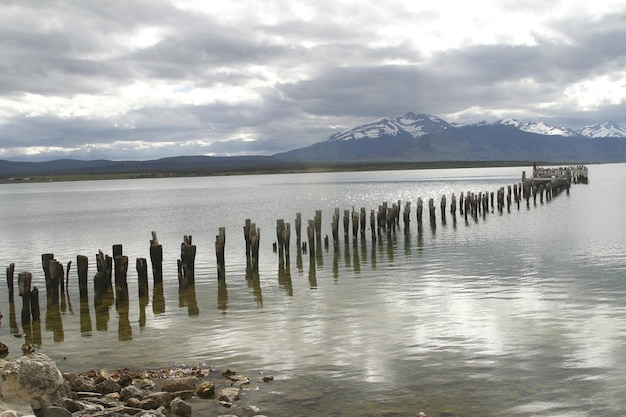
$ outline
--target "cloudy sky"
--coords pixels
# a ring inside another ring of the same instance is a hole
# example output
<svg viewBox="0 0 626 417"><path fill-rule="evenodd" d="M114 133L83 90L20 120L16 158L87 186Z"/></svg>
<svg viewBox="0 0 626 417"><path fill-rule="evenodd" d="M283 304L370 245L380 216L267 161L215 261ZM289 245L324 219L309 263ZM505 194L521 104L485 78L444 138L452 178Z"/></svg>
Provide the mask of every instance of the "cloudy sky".
<svg viewBox="0 0 626 417"><path fill-rule="evenodd" d="M622 0L504 0L500 1L338 0L297 1L293 0L118 0L96 1L72 0L1 0L0 5L0 159L45 160L67 157L83 159L147 159L179 155L271 154L312 144L340 131L384 117L397 117L409 111L434 114L450 122L471 123L511 117L573 128L610 119L626 126L626 3Z"/></svg>

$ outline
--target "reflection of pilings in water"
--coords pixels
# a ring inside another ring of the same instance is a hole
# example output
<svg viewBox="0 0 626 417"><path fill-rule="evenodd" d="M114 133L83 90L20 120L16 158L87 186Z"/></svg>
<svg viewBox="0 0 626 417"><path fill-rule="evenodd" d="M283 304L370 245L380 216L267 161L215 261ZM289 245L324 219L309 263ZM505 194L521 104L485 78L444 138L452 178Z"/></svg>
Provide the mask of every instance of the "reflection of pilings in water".
<svg viewBox="0 0 626 417"><path fill-rule="evenodd" d="M353 264L354 272L356 273L360 273L361 267L360 257L359 256L359 252L356 247L356 241L353 253Z"/></svg>
<svg viewBox="0 0 626 417"><path fill-rule="evenodd" d="M177 261L178 269L178 274L179 286L184 286L193 285L195 282L195 266L196 246L192 244L192 235L184 235L181 245L181 258Z"/></svg>
<svg viewBox="0 0 626 417"><path fill-rule="evenodd" d="M260 277L258 271L253 271L250 275L246 277L248 287L252 289L253 296L258 309L263 307L263 301L262 290L260 281ZM280 271L279 273L279 281L280 279ZM283 267L284 269L284 264Z"/></svg>
<svg viewBox="0 0 626 417"><path fill-rule="evenodd" d="M11 334L16 335L20 333L19 328L16 317L15 304L14 300L9 303L9 322L10 330Z"/></svg>
<svg viewBox="0 0 626 417"><path fill-rule="evenodd" d="M339 255L340 251L336 248L333 252L333 260L332 269L334 281L336 282L338 281L339 273Z"/></svg>
<svg viewBox="0 0 626 417"><path fill-rule="evenodd" d="M128 341L132 340L132 329L130 324L129 315L129 303L128 299L118 299L116 303L116 309L118 317L118 341Z"/></svg>
<svg viewBox="0 0 626 417"><path fill-rule="evenodd" d="M344 262L346 267L350 267L351 265L351 264L350 245L346 244L345 246L344 244Z"/></svg>
<svg viewBox="0 0 626 417"><path fill-rule="evenodd" d="M91 321L89 304L88 300L81 300L79 304L80 316L80 330L82 336L91 336L92 329L92 325Z"/></svg>
<svg viewBox="0 0 626 417"><path fill-rule="evenodd" d="M227 311L228 303L228 292L227 287L226 280L218 280L217 302L217 306L219 310L221 310L224 315Z"/></svg>
<svg viewBox="0 0 626 417"><path fill-rule="evenodd" d="M96 320L96 330L101 331L107 331L108 327L109 315L109 308L113 305L114 301L112 291L105 290L103 291L94 291L94 305Z"/></svg>
<svg viewBox="0 0 626 417"><path fill-rule="evenodd" d="M279 286L284 288L288 296L293 296L293 289L290 271L290 266L288 262L285 267L284 263L279 263L278 276L278 280ZM259 304L258 300L257 303L258 306L262 306L262 297ZM258 291L260 296L261 292L261 288L259 283ZM258 273L257 275L257 281L258 279Z"/></svg>
<svg viewBox="0 0 626 417"><path fill-rule="evenodd" d="M156 315L164 313L166 309L165 305L164 290L163 284L164 283L160 282L153 285L153 300L152 305L153 313Z"/></svg>
<svg viewBox="0 0 626 417"><path fill-rule="evenodd" d="M195 284L188 284L190 285L179 286L179 307L187 307L188 311L188 315L191 317L199 315L199 309L196 296ZM225 281L225 278L223 278L218 281Z"/></svg>
<svg viewBox="0 0 626 417"><path fill-rule="evenodd" d="M308 220L307 233L309 252L310 258L314 260L315 254L315 225L314 220Z"/></svg>
<svg viewBox="0 0 626 417"><path fill-rule="evenodd" d="M370 261L372 268L372 270L376 270L377 264L377 256L376 254L377 248L375 244L372 244L371 246L370 257Z"/></svg>
<svg viewBox="0 0 626 417"><path fill-rule="evenodd" d="M310 289L317 289L316 268L316 266L314 262L310 262L309 269L309 281Z"/></svg>
<svg viewBox="0 0 626 417"><path fill-rule="evenodd" d="M146 313L146 308L149 302L149 297L147 294L143 296L139 296L139 318L138 322L140 329L144 329L145 327L147 318Z"/></svg>
<svg viewBox="0 0 626 417"><path fill-rule="evenodd" d="M151 232L152 238L150 241L150 258L152 266L153 280L153 285L156 285L158 283L162 283L163 277L163 270L162 266L163 256L163 252L162 245L159 244L156 232L154 231Z"/></svg>
<svg viewBox="0 0 626 417"><path fill-rule="evenodd" d="M45 322L45 330L53 333L53 338L55 342L60 342L64 341L64 334L63 325L61 317L61 313L59 303L51 302L49 297L47 306Z"/></svg>

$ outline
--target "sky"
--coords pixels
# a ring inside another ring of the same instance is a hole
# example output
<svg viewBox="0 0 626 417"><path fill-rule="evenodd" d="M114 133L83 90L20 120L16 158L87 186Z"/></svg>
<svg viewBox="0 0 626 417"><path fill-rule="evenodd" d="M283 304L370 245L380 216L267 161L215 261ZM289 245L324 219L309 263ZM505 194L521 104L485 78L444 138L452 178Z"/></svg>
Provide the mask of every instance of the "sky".
<svg viewBox="0 0 626 417"><path fill-rule="evenodd" d="M410 111L432 114L454 123L492 122L509 117L576 129L596 122L613 121L626 126L626 3L622 0L517 0L431 1L409 0L364 1L354 0L188 0L1 0L0 5L0 159L18 160L89 159L142 160L181 155L269 155L314 144L337 132L385 117L398 117Z"/></svg>

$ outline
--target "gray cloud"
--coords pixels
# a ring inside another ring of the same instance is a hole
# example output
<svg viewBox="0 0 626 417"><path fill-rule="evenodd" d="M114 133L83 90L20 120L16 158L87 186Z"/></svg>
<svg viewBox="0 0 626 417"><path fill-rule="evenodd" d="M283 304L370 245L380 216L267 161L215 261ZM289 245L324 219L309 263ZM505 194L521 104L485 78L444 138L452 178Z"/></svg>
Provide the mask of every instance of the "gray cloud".
<svg viewBox="0 0 626 417"><path fill-rule="evenodd" d="M436 114L451 121L466 123L512 116L574 127L605 120L626 124L624 105L626 94L626 7L617 7L588 17L582 13L546 20L532 28L498 28L498 21L514 13L536 14L538 22L556 6L530 0L502 3L486 17L482 10L464 20L449 21L451 11L435 8L414 11L401 2L391 3L382 10L376 2L362 2L358 7L323 1L313 6L276 0L253 8L242 0L227 4L239 9L210 11L177 8L174 3L139 1L90 2L59 0L55 1L4 2L0 10L0 158L49 159L60 157L142 159L184 154L270 154L314 143L341 129L386 116L397 116L411 110Z"/></svg>

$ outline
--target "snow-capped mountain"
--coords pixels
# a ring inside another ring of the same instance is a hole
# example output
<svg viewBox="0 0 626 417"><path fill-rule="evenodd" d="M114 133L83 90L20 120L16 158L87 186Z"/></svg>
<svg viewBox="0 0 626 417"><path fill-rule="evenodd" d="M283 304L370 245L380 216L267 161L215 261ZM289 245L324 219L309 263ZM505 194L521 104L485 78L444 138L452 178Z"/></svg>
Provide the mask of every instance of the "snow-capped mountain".
<svg viewBox="0 0 626 417"><path fill-rule="evenodd" d="M513 126L525 132L534 133L544 135L573 136L577 136L581 134L574 130L564 127L556 127L548 125L543 122L521 122L512 118L508 118L497 121L493 124L498 125L506 125Z"/></svg>
<svg viewBox="0 0 626 417"><path fill-rule="evenodd" d="M366 138L374 139L384 136L393 136L393 137L410 135L414 138L454 127L453 125L435 116L428 114L418 114L413 112L409 112L404 115L392 119L386 118L359 126L352 129L334 134L326 140L328 142L343 141Z"/></svg>
<svg viewBox="0 0 626 417"><path fill-rule="evenodd" d="M623 127L613 122L608 121L610 122L598 123L586 126L578 130L578 133L583 136L591 138L600 138L611 137L626 138L626 128Z"/></svg>

